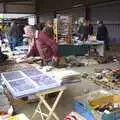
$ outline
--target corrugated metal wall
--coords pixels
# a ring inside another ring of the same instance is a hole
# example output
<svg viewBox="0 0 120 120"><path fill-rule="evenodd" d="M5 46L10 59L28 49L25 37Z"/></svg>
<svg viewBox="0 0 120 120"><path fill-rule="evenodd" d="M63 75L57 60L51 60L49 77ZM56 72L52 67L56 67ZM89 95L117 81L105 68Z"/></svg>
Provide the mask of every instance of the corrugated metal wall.
<svg viewBox="0 0 120 120"><path fill-rule="evenodd" d="M77 8L62 10L56 11L57 14L66 15L72 15L74 19L75 20L76 20L80 17L84 17L85 13L85 8L83 7L79 8ZM47 20L55 18L54 17L54 12L46 12L48 13L40 14L40 22L46 21Z"/></svg>
<svg viewBox="0 0 120 120"><path fill-rule="evenodd" d="M42 23L48 20L52 20L54 18L54 14L51 12L49 13L48 11L47 13L41 14L39 18L40 23Z"/></svg>
<svg viewBox="0 0 120 120"><path fill-rule="evenodd" d="M120 8L120 2L117 3L105 4L102 5L92 6L92 10L91 14L92 18L92 21L94 25L94 29L95 27L94 31L96 31L96 21L99 20L103 20L105 24L108 29L110 38L115 41L118 42L120 42L120 12L119 14Z"/></svg>
<svg viewBox="0 0 120 120"><path fill-rule="evenodd" d="M120 37L120 24L105 24L109 32L109 36L112 37ZM97 29L97 24L93 24L94 28L94 33L96 33Z"/></svg>
<svg viewBox="0 0 120 120"><path fill-rule="evenodd" d="M112 2L114 3L100 4L102 5L91 6L91 20L94 26L94 31L96 34L96 27L97 29L96 21L100 19L101 20L103 20L106 25L108 29L110 38L115 40L115 39L120 41L120 12L119 14L120 8L120 2L116 3ZM72 15L74 19L75 20L76 20L80 17L84 17L85 15L85 8L83 7L79 7L81 8L75 8L63 10L55 11L59 14L65 15L63 14ZM54 17L54 13L50 12L52 13L42 14L40 14L40 21L49 20L47 19L52 19Z"/></svg>
<svg viewBox="0 0 120 120"><path fill-rule="evenodd" d="M35 9L34 11L34 6L31 4L16 4L8 3L10 4L6 4L5 8L6 6L6 13L18 13L18 14L20 13L27 14L25 13L30 14L34 13ZM3 11L3 5L4 4L0 3L0 13L4 12Z"/></svg>
<svg viewBox="0 0 120 120"><path fill-rule="evenodd" d="M85 8L83 7L79 7L81 8L73 8L71 9L58 11L57 13L60 14L65 15L63 14L72 15L75 20L79 18L80 17L84 17L85 15Z"/></svg>
<svg viewBox="0 0 120 120"><path fill-rule="evenodd" d="M3 6L4 5L0 4L0 11L2 14L3 10Z"/></svg>
<svg viewBox="0 0 120 120"><path fill-rule="evenodd" d="M10 13L31 13L29 14L34 13L34 9L33 5L17 5L7 4L6 6L6 10Z"/></svg>

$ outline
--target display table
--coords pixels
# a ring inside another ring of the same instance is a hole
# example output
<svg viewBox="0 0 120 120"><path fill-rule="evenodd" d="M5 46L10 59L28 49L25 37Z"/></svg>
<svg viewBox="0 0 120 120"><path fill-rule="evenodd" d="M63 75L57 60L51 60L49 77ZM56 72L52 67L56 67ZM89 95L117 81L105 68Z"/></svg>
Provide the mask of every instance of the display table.
<svg viewBox="0 0 120 120"><path fill-rule="evenodd" d="M59 51L62 56L70 56L68 55L82 56L86 54L87 52L88 54L88 52L91 48L95 48L99 54L100 56L104 56L104 42L102 41L91 42L88 41L86 42L83 43L82 41L80 44L73 44L75 45L69 44L59 44Z"/></svg>
<svg viewBox="0 0 120 120"><path fill-rule="evenodd" d="M50 119L52 115L53 115L56 120L60 120L58 116L54 113L54 111L63 93L66 88L65 86L61 85L62 84L58 81L57 81L55 77L44 73L38 69L31 67L33 68L19 70L17 71L5 72L1 73L1 77L5 84L8 89L13 97L14 98L21 98L25 96L27 96L33 94L37 94L38 98L39 96L40 101L37 108L36 108L35 112L32 117L32 120L35 117L36 113L40 113L42 120L48 120ZM51 93L55 93L53 92L57 92L58 95L57 96L56 100L55 100L53 105L51 108L50 106L45 99L45 96ZM48 115L42 112L41 106L42 102L44 105L49 111ZM44 119L44 115L47 118L45 119Z"/></svg>
<svg viewBox="0 0 120 120"><path fill-rule="evenodd" d="M56 119L54 120L60 120L60 119L56 114L54 111L63 93L66 88L65 86L60 86L62 87L59 87L51 89L41 92L37 93L36 95L39 97L40 101L38 104L32 117L32 120L33 120L36 115L36 114L40 114L42 120L50 120L52 116ZM58 94L54 102L52 107L50 107L50 106L45 99L45 96L49 94L54 93L55 92L59 93ZM50 113L43 113L42 110L42 106L41 108L42 103L45 107L46 108L47 108L49 112ZM43 118L47 117L46 118L46 119Z"/></svg>

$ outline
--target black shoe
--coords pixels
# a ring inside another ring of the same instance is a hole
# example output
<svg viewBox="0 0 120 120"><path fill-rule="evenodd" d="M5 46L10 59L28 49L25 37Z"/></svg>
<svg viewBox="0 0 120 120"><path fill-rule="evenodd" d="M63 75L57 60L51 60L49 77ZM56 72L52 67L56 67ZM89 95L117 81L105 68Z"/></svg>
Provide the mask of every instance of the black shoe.
<svg viewBox="0 0 120 120"><path fill-rule="evenodd" d="M0 57L0 63L5 62L8 58L9 57L5 54L2 54Z"/></svg>

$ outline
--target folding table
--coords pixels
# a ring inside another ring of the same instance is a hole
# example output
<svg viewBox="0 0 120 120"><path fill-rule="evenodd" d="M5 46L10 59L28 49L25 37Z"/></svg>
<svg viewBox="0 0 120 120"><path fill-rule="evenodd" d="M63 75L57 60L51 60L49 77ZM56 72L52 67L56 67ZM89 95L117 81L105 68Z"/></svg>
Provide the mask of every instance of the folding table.
<svg viewBox="0 0 120 120"><path fill-rule="evenodd" d="M54 120L60 120L60 119L56 114L54 111L63 93L66 88L65 86L60 86L62 87L58 87L51 89L46 90L42 92L40 92L36 94L39 98L40 100L37 106L33 115L32 116L32 120L33 120L36 115L39 114L40 114L42 120L50 120L52 116L56 119ZM45 96L51 93L55 93L53 92L57 92L58 94L52 106L52 108L45 99ZM44 107L48 109L49 113L44 113L42 112L42 108L41 107L43 103Z"/></svg>
<svg viewBox="0 0 120 120"><path fill-rule="evenodd" d="M51 118L52 114L53 116L56 120L60 120L58 116L54 113L54 111L63 93L66 88L65 86L61 85L61 82L58 82L55 77L50 75L46 73L44 73L38 69L34 68L27 68L29 69L24 69L16 71L6 72L1 73L2 80L3 80L6 86L10 92L15 98L19 98L27 96L33 94L37 94L38 98L39 96L40 101L35 111L35 112L32 117L33 118L35 117L36 113L40 113L42 120L49 120ZM53 106L51 108L50 106L45 99L45 96L48 94L53 93L55 92L59 93L58 94L55 101L54 102ZM41 104L45 104L43 105L48 109L49 113L47 114L43 113L41 108ZM45 115L46 119L44 119L44 117Z"/></svg>

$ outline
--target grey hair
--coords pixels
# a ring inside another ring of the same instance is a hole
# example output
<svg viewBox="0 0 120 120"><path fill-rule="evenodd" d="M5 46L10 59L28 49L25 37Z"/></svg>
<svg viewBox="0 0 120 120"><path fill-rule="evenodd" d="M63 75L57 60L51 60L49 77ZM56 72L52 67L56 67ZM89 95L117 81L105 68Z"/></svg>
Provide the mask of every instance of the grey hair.
<svg viewBox="0 0 120 120"><path fill-rule="evenodd" d="M29 32L35 32L35 27L31 25L27 25L24 27L24 31L25 30Z"/></svg>

